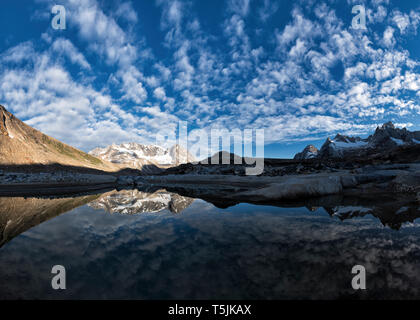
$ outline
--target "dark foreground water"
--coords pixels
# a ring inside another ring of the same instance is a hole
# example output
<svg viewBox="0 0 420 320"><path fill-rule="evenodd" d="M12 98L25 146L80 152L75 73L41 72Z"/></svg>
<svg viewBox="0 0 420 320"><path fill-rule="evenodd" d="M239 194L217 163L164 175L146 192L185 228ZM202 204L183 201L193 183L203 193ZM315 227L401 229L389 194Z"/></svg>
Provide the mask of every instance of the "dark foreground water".
<svg viewBox="0 0 420 320"><path fill-rule="evenodd" d="M224 210L202 200L195 200L164 192L150 194L132 191L65 199L0 198L0 299L24 298L71 299L307 299L363 298L420 298L420 226L417 221L403 223L399 230L384 226L379 219L368 213L363 216L342 220L343 208L332 216L323 208L286 208L240 204ZM52 265L64 265L67 277L67 290L52 290ZM354 291L351 285L353 265L363 265L366 269L366 291Z"/></svg>

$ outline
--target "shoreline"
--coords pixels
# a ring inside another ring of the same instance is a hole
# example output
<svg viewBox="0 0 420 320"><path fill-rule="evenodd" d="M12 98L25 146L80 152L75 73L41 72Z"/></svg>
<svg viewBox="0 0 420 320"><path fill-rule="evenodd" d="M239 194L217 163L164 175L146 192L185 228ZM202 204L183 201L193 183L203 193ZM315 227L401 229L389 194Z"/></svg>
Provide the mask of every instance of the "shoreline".
<svg viewBox="0 0 420 320"><path fill-rule="evenodd" d="M374 194L383 193L399 193L412 195L420 201L420 164L409 164L368 166L359 168L355 170L337 170L333 172L307 173L273 176L243 176L216 174L191 174L114 176L110 175L74 174L59 172L52 174L39 173L31 174L4 173L0 178L0 196L39 196L76 194L107 189L131 189L138 188L143 189L166 188L183 190L199 197L205 197L218 198L222 201L248 201L257 202L299 200L342 194L349 191L361 194L367 192ZM14 177L9 183L10 177Z"/></svg>
<svg viewBox="0 0 420 320"><path fill-rule="evenodd" d="M0 186L0 197L24 197L57 196L76 196L82 194L90 194L91 192L102 191L108 191L111 189L115 189L115 184L111 183L82 184L76 183L63 183L59 184L55 183L46 183L42 184L38 183L10 184L6 185L2 184Z"/></svg>

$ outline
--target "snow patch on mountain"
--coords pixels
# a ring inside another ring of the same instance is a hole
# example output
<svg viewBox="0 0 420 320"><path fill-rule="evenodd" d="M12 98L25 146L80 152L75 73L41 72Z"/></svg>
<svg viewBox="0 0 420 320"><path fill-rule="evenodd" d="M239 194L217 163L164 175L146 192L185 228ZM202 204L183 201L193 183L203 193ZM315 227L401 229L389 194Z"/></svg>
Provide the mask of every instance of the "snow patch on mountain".
<svg viewBox="0 0 420 320"><path fill-rule="evenodd" d="M391 137L391 140L397 144L398 145L404 145L405 143L403 140Z"/></svg>

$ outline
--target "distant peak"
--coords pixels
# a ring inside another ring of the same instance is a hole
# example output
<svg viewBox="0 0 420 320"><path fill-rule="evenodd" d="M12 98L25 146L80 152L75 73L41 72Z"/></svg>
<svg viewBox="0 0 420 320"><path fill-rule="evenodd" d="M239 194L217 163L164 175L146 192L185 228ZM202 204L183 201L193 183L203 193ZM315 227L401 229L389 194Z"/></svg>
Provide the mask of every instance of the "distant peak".
<svg viewBox="0 0 420 320"><path fill-rule="evenodd" d="M308 150L313 152L314 151L318 151L318 150L314 145L310 144L311 145L307 145L304 150Z"/></svg>
<svg viewBox="0 0 420 320"><path fill-rule="evenodd" d="M395 129L395 125L393 124L394 123L390 121L388 122L384 124L383 124L381 128L384 129L389 129L387 128L391 129Z"/></svg>
<svg viewBox="0 0 420 320"><path fill-rule="evenodd" d="M335 141L348 142L348 138L347 137L342 135L338 133L334 138L333 140Z"/></svg>
<svg viewBox="0 0 420 320"><path fill-rule="evenodd" d="M314 158L318 155L319 150L313 145L307 145L302 152L296 154L294 158L296 160L303 160L307 159Z"/></svg>

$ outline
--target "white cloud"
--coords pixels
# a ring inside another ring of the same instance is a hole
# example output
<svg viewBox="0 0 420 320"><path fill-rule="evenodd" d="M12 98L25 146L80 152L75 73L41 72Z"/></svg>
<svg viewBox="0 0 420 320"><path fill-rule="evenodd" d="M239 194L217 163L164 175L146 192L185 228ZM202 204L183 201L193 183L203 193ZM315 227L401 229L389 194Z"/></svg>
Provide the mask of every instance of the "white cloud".
<svg viewBox="0 0 420 320"><path fill-rule="evenodd" d="M0 71L3 79L0 90L0 98L21 116L40 128L78 146L109 143L99 139L100 135L113 141L147 139L160 131L171 132L179 119L187 120L192 127L209 129L209 124L229 128L265 128L268 143L326 135L336 130L347 132L364 132L392 115L411 117L419 112L418 100L419 84L418 61L413 58L408 49L401 49L405 37L414 33L419 21L417 11L403 12L390 9L387 1L366 2L369 28L364 32L353 31L334 9L335 2L295 4L290 17L276 29L269 30L266 23L273 13L281 9L272 1L233 0L225 3L225 10L218 27L209 28L193 10L195 6L191 1L157 0L157 9L161 11L161 32L163 52L168 53L159 61L141 33L143 12L134 12L132 2L123 2L114 11L95 0L66 0L72 22L67 25L78 37L58 38L53 32L47 31L42 36L44 49L36 48L28 41L1 53ZM65 68L67 60L81 67L77 79ZM81 132L86 139L64 134L72 130ZM96 74L92 68L98 64L105 66ZM53 118L51 114L57 114L57 122L47 126ZM251 17L251 9L256 9L257 18ZM107 74L108 81L97 80Z"/></svg>
<svg viewBox="0 0 420 320"><path fill-rule="evenodd" d="M244 17L248 15L250 7L250 0L229 0L228 7L232 12L241 16Z"/></svg>
<svg viewBox="0 0 420 320"><path fill-rule="evenodd" d="M165 91L162 87L159 87L154 90L154 95L157 99L161 100L165 100L166 96Z"/></svg>
<svg viewBox="0 0 420 320"><path fill-rule="evenodd" d="M405 14L400 13L402 12L396 11L398 12L395 12L393 17L393 21L395 24L399 29L401 33L404 33L410 24L410 19L409 15Z"/></svg>
<svg viewBox="0 0 420 320"><path fill-rule="evenodd" d="M266 22L272 15L276 13L276 12L280 7L280 3L276 1L268 0L263 0L263 6L261 7L260 8L258 12L260 19L264 22Z"/></svg>
<svg viewBox="0 0 420 320"><path fill-rule="evenodd" d="M35 62L31 65L27 65L22 69L8 68L4 66L0 69L0 75L4 81L0 85L0 99L5 106L18 117L23 119L30 125L62 141L87 151L99 145L103 145L112 142L139 141L154 141L153 131L148 131L147 126L138 127L139 119L131 113L124 110L114 102L113 98L107 94L97 91L90 85L73 80L71 74L55 61L54 51L46 51L44 52L35 52L32 56ZM18 46L10 49L10 52L17 52L23 46ZM30 44L26 44L26 48L32 47Z"/></svg>
<svg viewBox="0 0 420 320"><path fill-rule="evenodd" d="M27 41L29 42L24 42L18 45L7 50L3 53L0 56L1 61L5 63L12 62L18 63L27 60L32 60L34 57L34 50L32 42Z"/></svg>
<svg viewBox="0 0 420 320"><path fill-rule="evenodd" d="M146 89L145 89L141 80L143 76L135 67L130 67L126 70L121 70L117 73L118 77L122 79L122 86L121 90L123 94L123 99L134 101L135 103L139 104L145 101L148 95Z"/></svg>
<svg viewBox="0 0 420 320"><path fill-rule="evenodd" d="M125 19L127 22L132 23L137 23L138 21L138 17L136 12L134 8L133 7L131 2L124 2L118 4L118 7L115 13L116 17L119 18Z"/></svg>
<svg viewBox="0 0 420 320"><path fill-rule="evenodd" d="M179 24L181 22L182 16L182 6L180 2L178 1L172 1L169 6L168 13L168 17L170 22L175 24Z"/></svg>
<svg viewBox="0 0 420 320"><path fill-rule="evenodd" d="M381 5L377 5L372 9L368 8L367 13L368 21L372 23L381 23L384 21L388 14L388 12L387 8Z"/></svg>
<svg viewBox="0 0 420 320"><path fill-rule="evenodd" d="M276 35L279 47L282 48L288 45L294 41L298 37L308 38L312 38L320 35L321 31L318 25L307 19L302 15L302 13L295 9L292 13L293 18L293 22L287 25L282 32L278 32Z"/></svg>
<svg viewBox="0 0 420 320"><path fill-rule="evenodd" d="M59 38L53 42L51 47L54 52L64 55L73 63L78 64L83 68L90 70L91 68L90 64L87 61L82 53L74 46L72 42L67 39Z"/></svg>

